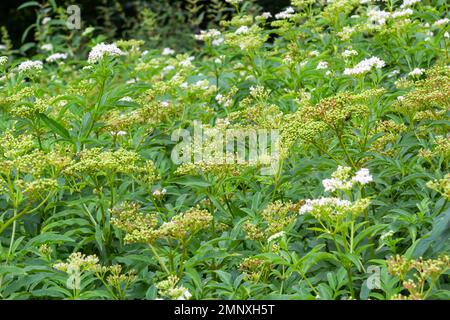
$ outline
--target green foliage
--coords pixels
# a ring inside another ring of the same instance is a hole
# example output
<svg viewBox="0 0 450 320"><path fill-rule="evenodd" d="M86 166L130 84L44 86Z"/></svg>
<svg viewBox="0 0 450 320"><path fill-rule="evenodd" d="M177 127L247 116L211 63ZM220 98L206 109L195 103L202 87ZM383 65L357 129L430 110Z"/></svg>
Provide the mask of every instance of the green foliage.
<svg viewBox="0 0 450 320"><path fill-rule="evenodd" d="M34 32L35 41L14 50L3 28L0 52L0 298L11 299L449 299L450 161L450 88L448 6L444 1L421 1L402 8L399 2L375 4L356 1L293 1L293 6L272 17L248 1L188 1L168 7L165 1L135 4L139 14L130 18L119 1L106 1L99 12L104 25L73 30L64 27L67 12L53 1L43 4L28 1L20 10L36 9L37 19L27 32ZM235 159L236 152L227 150L223 158L214 156L225 148L213 137L231 130L242 135L262 129L279 132L279 153L240 162ZM181 140L195 135L197 122L202 122L206 138L179 149ZM115 19L127 21L121 38ZM174 161L179 150L187 163ZM203 159L193 161L200 152Z"/></svg>

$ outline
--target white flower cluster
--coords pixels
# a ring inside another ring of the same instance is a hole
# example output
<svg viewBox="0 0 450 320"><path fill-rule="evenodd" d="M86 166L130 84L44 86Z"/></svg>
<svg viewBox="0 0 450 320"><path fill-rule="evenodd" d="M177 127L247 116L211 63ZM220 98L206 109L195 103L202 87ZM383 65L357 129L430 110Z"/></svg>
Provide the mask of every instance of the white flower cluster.
<svg viewBox="0 0 450 320"><path fill-rule="evenodd" d="M393 18L397 18L402 17L409 16L413 14L413 10L409 8L408 8L406 9L405 9L393 12L391 16Z"/></svg>
<svg viewBox="0 0 450 320"><path fill-rule="evenodd" d="M332 192L336 190L350 190L356 182L357 183L364 185L373 181L373 178L368 169L364 168L358 170L354 176L350 178L351 167L338 166L337 170L333 173L331 179L325 179L322 181L325 191L330 191Z"/></svg>
<svg viewBox="0 0 450 320"><path fill-rule="evenodd" d="M402 3L401 8L407 7L409 6L413 6L415 4L420 2L422 0L403 0L403 5Z"/></svg>
<svg viewBox="0 0 450 320"><path fill-rule="evenodd" d="M322 197L318 199L307 199L304 205L299 209L299 213L302 214L308 213L314 210L315 208L320 207L332 207L347 208L351 207L352 203L348 200L344 199L340 199L335 197Z"/></svg>
<svg viewBox="0 0 450 320"><path fill-rule="evenodd" d="M268 19L272 17L272 14L269 12L264 12L259 16L265 19Z"/></svg>
<svg viewBox="0 0 450 320"><path fill-rule="evenodd" d="M401 10L395 11L392 13L382 10L380 10L377 8L373 9L368 10L367 14L369 21L373 24L380 26L386 24L387 20L391 18L400 18L409 16L413 14L414 12L412 9L408 8Z"/></svg>
<svg viewBox="0 0 450 320"><path fill-rule="evenodd" d="M368 169L364 168L361 168L361 169L357 171L354 177L352 177L352 181L356 183L359 183L363 185L367 184L373 181L373 178Z"/></svg>
<svg viewBox="0 0 450 320"><path fill-rule="evenodd" d="M420 68L416 68L414 69L410 72L407 74L410 76L418 76L422 75L425 71L424 69Z"/></svg>
<svg viewBox="0 0 450 320"><path fill-rule="evenodd" d="M359 55L358 54L358 52L357 51L352 49L353 50L345 50L342 54L343 57L346 58L353 56Z"/></svg>
<svg viewBox="0 0 450 320"><path fill-rule="evenodd" d="M325 61L320 61L317 66L316 69L320 70L321 69L328 69L328 63Z"/></svg>
<svg viewBox="0 0 450 320"><path fill-rule="evenodd" d="M201 33L194 36L196 40L203 41L212 40L212 42L211 42L213 46L217 46L223 43L224 42L224 38L219 30L215 29L210 29L206 31L202 30L199 32Z"/></svg>
<svg viewBox="0 0 450 320"><path fill-rule="evenodd" d="M167 192L168 191L164 188L161 190L158 189L153 191L152 195L155 197L159 197L164 196Z"/></svg>
<svg viewBox="0 0 450 320"><path fill-rule="evenodd" d="M238 28L235 32L235 34L239 35L242 34L247 34L249 32L249 28L246 26L242 26Z"/></svg>
<svg viewBox="0 0 450 320"><path fill-rule="evenodd" d="M224 96L221 94L217 94L215 98L216 101L220 104L221 104L226 107L230 107L233 103L233 100Z"/></svg>
<svg viewBox="0 0 450 320"><path fill-rule="evenodd" d="M184 60L180 61L179 64L180 66L184 67L188 67L192 66L192 63L191 63L195 58L192 56L190 56Z"/></svg>
<svg viewBox="0 0 450 320"><path fill-rule="evenodd" d="M221 36L221 32L219 30L215 29L210 29L208 30L200 30L200 34L197 34L194 36L196 40L204 41L209 39L213 39Z"/></svg>
<svg viewBox="0 0 450 320"><path fill-rule="evenodd" d="M41 46L41 50L47 51L51 51L53 50L53 46L50 42L49 44L45 44Z"/></svg>
<svg viewBox="0 0 450 320"><path fill-rule="evenodd" d="M379 25L383 25L386 23L387 19L389 19L391 15L389 12L382 10L380 10L377 8L373 9L368 10L367 14L370 22Z"/></svg>
<svg viewBox="0 0 450 320"><path fill-rule="evenodd" d="M42 70L43 69L43 65L42 61L36 60L38 61L34 61L28 60L29 61L25 61L20 64L19 63L18 69L20 73L31 71L37 72Z"/></svg>
<svg viewBox="0 0 450 320"><path fill-rule="evenodd" d="M287 19L292 17L295 11L294 10L292 7L288 7L283 11L279 13L278 12L275 16L276 19Z"/></svg>
<svg viewBox="0 0 450 320"><path fill-rule="evenodd" d="M167 55L171 55L175 54L175 51L173 49L169 48L164 48L162 52L162 55L167 56Z"/></svg>
<svg viewBox="0 0 450 320"><path fill-rule="evenodd" d="M7 61L8 61L8 57L6 56L0 56L0 67L4 67L2 66L6 65Z"/></svg>
<svg viewBox="0 0 450 320"><path fill-rule="evenodd" d="M98 62L103 59L104 56L117 56L124 55L124 52L118 48L115 44L110 44L100 43L93 47L89 53L88 58L88 63L89 63L93 64Z"/></svg>
<svg viewBox="0 0 450 320"><path fill-rule="evenodd" d="M351 68L346 68L344 71L344 75L359 75L364 74L372 70L372 68L377 68L379 69L385 66L385 62L377 57L370 57L370 58L362 60L362 61L358 63L355 67Z"/></svg>
<svg viewBox="0 0 450 320"><path fill-rule="evenodd" d="M438 27L444 26L448 24L450 20L448 18L444 18L442 19L436 20L433 25L433 26Z"/></svg>
<svg viewBox="0 0 450 320"><path fill-rule="evenodd" d="M68 55L64 53L55 53L46 58L47 63L48 62L54 62L60 60L66 60Z"/></svg>

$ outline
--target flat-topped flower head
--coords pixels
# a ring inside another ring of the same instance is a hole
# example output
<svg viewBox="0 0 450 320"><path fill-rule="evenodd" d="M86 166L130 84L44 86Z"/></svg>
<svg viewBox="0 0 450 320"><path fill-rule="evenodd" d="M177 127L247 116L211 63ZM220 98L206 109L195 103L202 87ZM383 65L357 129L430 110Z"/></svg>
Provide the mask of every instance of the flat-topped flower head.
<svg viewBox="0 0 450 320"><path fill-rule="evenodd" d="M172 49L167 47L165 48L164 48L161 54L165 56L170 55L176 54L174 53L176 52Z"/></svg>
<svg viewBox="0 0 450 320"><path fill-rule="evenodd" d="M287 19L292 17L295 11L292 7L288 7L283 11L275 15L275 18L280 20L283 19Z"/></svg>
<svg viewBox="0 0 450 320"><path fill-rule="evenodd" d="M18 69L20 73L26 73L31 71L34 72L38 72L42 70L43 69L43 65L42 61L37 60L35 61L27 60L18 65Z"/></svg>
<svg viewBox="0 0 450 320"><path fill-rule="evenodd" d="M352 179L352 181L359 183L363 185L367 184L373 181L373 178L368 169L364 168L363 168L358 171L357 171L355 175Z"/></svg>
<svg viewBox="0 0 450 320"><path fill-rule="evenodd" d="M68 55L64 53L55 53L46 58L46 61L49 62L55 62L61 60L66 60Z"/></svg>
<svg viewBox="0 0 450 320"><path fill-rule="evenodd" d="M8 57L6 56L0 56L0 67L3 67L8 61Z"/></svg>
<svg viewBox="0 0 450 320"><path fill-rule="evenodd" d="M437 27L446 26L449 22L450 20L447 18L442 18L444 19L440 19L434 22L433 26Z"/></svg>
<svg viewBox="0 0 450 320"><path fill-rule="evenodd" d="M420 68L416 68L414 69L410 72L407 74L410 76L418 76L422 75L425 71L425 70Z"/></svg>
<svg viewBox="0 0 450 320"><path fill-rule="evenodd" d="M370 57L370 58L362 60L362 61L358 63L355 67L351 68L346 68L344 71L344 75L361 75L366 73L372 70L373 68L380 69L385 66L385 62L377 57Z"/></svg>
<svg viewBox="0 0 450 320"><path fill-rule="evenodd" d="M124 52L118 48L115 44L110 44L100 43L93 47L90 52L88 58L88 62L92 64L96 63L103 59L105 55L106 56L117 56L124 55Z"/></svg>

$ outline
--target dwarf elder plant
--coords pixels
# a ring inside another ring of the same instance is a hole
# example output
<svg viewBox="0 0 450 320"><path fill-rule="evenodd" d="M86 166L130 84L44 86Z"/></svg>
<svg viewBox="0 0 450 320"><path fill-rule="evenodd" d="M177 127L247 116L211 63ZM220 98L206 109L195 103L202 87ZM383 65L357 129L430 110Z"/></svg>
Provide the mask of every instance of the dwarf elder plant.
<svg viewBox="0 0 450 320"><path fill-rule="evenodd" d="M68 31L63 26L68 12L54 0L44 4L29 2L20 10L36 9L35 39L26 56L12 48L6 29L2 29L0 62L0 298L4 299L409 299L449 299L450 147L450 118L449 17L447 0L406 1L321 1L295 0L280 12L260 12L250 1L228 0L215 5L228 11L215 26L188 36L199 50L173 49L145 39L143 28L122 40L94 25ZM145 11L147 32L157 35L151 12ZM191 26L201 26L191 7ZM260 133L275 132L262 138L254 138ZM232 131L232 140L223 140Z"/></svg>

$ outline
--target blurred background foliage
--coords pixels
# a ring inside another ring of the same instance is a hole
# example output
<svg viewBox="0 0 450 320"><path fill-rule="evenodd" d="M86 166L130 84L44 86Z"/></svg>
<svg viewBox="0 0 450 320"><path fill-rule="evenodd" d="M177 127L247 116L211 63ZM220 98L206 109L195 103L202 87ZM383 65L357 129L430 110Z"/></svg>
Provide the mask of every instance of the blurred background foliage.
<svg viewBox="0 0 450 320"><path fill-rule="evenodd" d="M9 42L16 48L33 41L40 36L35 33L38 28L33 28L33 24L38 24L37 17L47 14L52 16L57 15L64 17L64 9L73 4L78 5L81 9L82 32L87 27L95 27L97 34L102 34L108 39L128 39L132 38L145 40L148 45L156 47L170 47L177 50L193 50L197 44L192 35L205 29L218 27L219 21L230 16L234 8L223 0L75 0L30 1L0 0L0 22L2 43ZM266 12L277 13L290 4L290 0L246 0L249 12ZM20 51L23 53L31 48L27 45Z"/></svg>

